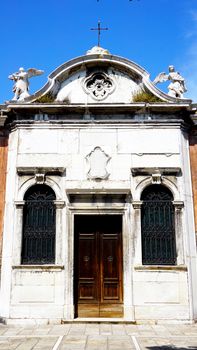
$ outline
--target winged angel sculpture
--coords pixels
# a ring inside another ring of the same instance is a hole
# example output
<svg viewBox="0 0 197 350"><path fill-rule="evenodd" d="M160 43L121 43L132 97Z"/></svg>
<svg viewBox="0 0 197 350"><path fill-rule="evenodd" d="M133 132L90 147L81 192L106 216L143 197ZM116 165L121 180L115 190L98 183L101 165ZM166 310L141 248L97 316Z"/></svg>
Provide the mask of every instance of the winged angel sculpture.
<svg viewBox="0 0 197 350"><path fill-rule="evenodd" d="M13 87L14 96L12 100L15 101L21 101L25 99L26 97L30 96L29 91L29 81L28 79L34 76L38 76L43 74L45 72L42 70L38 70L34 68L31 68L26 71L25 70L25 69L21 67L18 72L12 74L7 77L15 82L15 83Z"/></svg>
<svg viewBox="0 0 197 350"><path fill-rule="evenodd" d="M160 73L155 79L153 82L156 86L157 83L165 82L164 81L170 80L171 82L168 87L169 93L168 91L168 95L177 98L183 98L183 93L187 91L185 84L185 79L181 76L179 72L176 72L174 66L170 65L169 68L169 73L167 74L164 72Z"/></svg>

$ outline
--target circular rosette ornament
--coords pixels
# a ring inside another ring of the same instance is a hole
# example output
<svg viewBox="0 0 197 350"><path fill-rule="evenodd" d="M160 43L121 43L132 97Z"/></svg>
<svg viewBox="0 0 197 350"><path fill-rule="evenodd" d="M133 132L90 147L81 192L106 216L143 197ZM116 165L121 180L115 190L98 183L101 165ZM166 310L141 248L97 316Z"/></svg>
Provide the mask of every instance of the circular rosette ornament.
<svg viewBox="0 0 197 350"><path fill-rule="evenodd" d="M115 87L115 85L112 79L104 73L95 73L89 77L85 80L84 85L86 92L88 92L94 99L99 100L103 100L110 94L114 91Z"/></svg>

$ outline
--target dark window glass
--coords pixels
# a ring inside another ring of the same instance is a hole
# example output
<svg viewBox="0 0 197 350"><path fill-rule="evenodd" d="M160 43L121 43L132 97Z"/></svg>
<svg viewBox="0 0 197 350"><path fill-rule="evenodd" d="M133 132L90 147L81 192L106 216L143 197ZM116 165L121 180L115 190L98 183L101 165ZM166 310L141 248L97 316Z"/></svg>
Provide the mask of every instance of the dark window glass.
<svg viewBox="0 0 197 350"><path fill-rule="evenodd" d="M45 185L35 185L28 190L25 195L25 204L23 214L23 228L22 251L22 264L46 264L55 262L55 223L56 217L54 201L55 199L55 194L53 190L49 187Z"/></svg>
<svg viewBox="0 0 197 350"><path fill-rule="evenodd" d="M176 255L174 213L174 209L172 201L173 199L171 192L163 186L159 185L152 185L145 189L142 194L141 200L143 201L141 213L142 244L142 264L161 265L172 265L176 264Z"/></svg>

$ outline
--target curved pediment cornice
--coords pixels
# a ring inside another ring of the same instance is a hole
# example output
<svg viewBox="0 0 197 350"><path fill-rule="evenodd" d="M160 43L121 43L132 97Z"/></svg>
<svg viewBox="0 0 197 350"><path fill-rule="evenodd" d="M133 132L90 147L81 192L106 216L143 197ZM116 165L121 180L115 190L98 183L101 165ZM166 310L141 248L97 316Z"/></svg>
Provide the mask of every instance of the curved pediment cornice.
<svg viewBox="0 0 197 350"><path fill-rule="evenodd" d="M49 103L58 102L67 104L80 103L84 104L93 103L107 103L111 104L118 103L132 103L132 96L136 90L137 91L144 90L158 99L157 102L174 103L191 103L191 100L187 99L177 99L166 94L160 90L151 82L149 73L144 69L135 63L127 59L118 56L107 54L90 54L75 58L63 64L57 68L49 75L47 83L37 92L23 101L28 104L35 103ZM87 79L95 74L92 85L90 86L96 86L95 89L98 88L98 81L96 73L103 73L103 87L105 84L105 75L108 74L114 84L114 88L110 88L113 93L107 94L102 98L97 98L97 96L93 96L92 91L88 92L85 84ZM22 102L16 101L17 104ZM125 87L125 92L123 91Z"/></svg>

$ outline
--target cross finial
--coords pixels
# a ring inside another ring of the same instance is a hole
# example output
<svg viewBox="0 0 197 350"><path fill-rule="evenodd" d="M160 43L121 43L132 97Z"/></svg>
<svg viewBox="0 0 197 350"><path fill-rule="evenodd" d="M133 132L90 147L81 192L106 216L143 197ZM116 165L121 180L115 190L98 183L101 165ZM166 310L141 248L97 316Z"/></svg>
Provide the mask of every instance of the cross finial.
<svg viewBox="0 0 197 350"><path fill-rule="evenodd" d="M108 28L103 28L101 27L101 23L99 19L98 22L98 27L96 28L91 28L91 30L97 30L98 32L98 47L100 47L100 40L101 30L108 30Z"/></svg>

